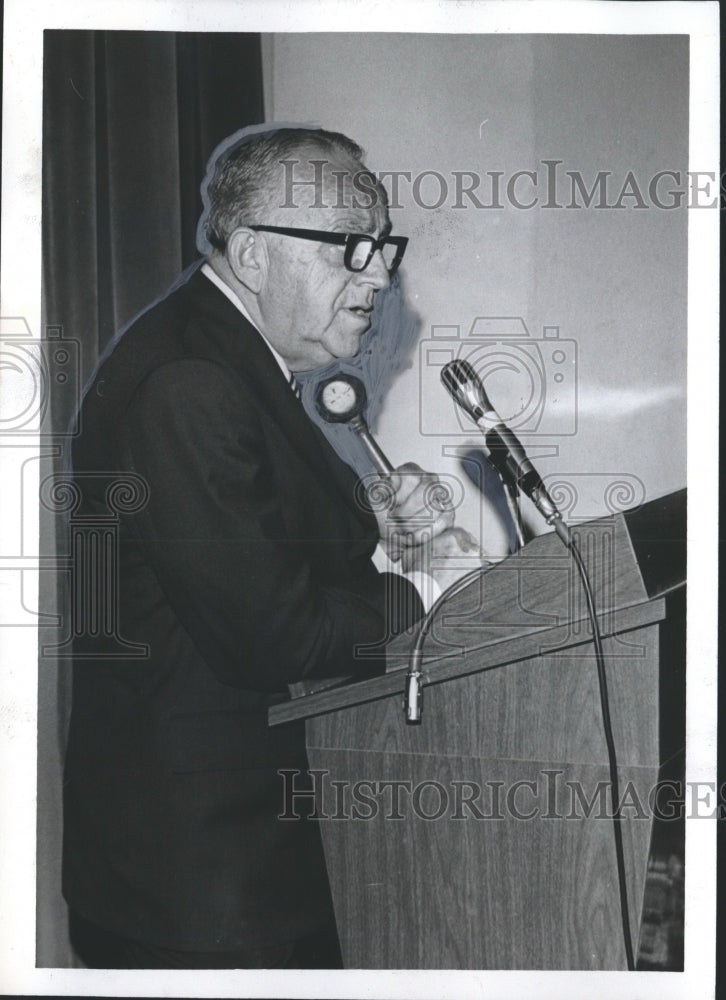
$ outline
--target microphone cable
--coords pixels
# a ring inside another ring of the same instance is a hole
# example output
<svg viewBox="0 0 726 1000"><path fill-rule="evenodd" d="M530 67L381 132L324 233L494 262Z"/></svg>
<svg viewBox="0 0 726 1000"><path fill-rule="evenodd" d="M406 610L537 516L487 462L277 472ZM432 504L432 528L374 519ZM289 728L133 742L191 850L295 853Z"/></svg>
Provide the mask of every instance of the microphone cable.
<svg viewBox="0 0 726 1000"><path fill-rule="evenodd" d="M593 634L593 640L595 651L603 728L607 748L610 779L610 792L620 903L622 928L628 971L635 971L635 965L630 925L622 830L622 815L620 809L620 800L616 750L612 729L608 689L601 635L590 580L578 544L567 526L561 521L565 532L557 532L571 553L577 567L584 591Z"/></svg>
<svg viewBox="0 0 726 1000"><path fill-rule="evenodd" d="M635 971L635 966L630 925L622 830L616 749L613 734L602 640L590 581L579 547L568 526L558 517L552 522L555 531L571 554L577 567L584 592L593 635L603 727L607 750L610 781L610 792L622 930L628 971ZM417 638L410 657L404 704L407 724L417 724L421 722L423 675L422 669L423 647L435 617L443 605L488 571L492 566L480 566L463 576L442 593L422 619Z"/></svg>

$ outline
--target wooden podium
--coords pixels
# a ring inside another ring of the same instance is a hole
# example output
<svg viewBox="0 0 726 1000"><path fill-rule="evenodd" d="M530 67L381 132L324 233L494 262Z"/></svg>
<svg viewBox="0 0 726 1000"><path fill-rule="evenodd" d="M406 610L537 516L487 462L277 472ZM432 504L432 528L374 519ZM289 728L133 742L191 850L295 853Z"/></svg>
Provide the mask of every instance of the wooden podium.
<svg viewBox="0 0 726 1000"><path fill-rule="evenodd" d="M426 642L422 723L407 726L402 707L407 658L415 635L401 636L389 644L386 675L299 696L270 710L271 725L305 717L310 766L320 793L321 828L346 968L531 969L621 969L626 968L609 794L609 778L595 661L581 584L568 552L554 534L547 533L495 567L443 607ZM659 764L659 625L665 618L665 594L685 583L685 490L628 513L574 526L590 574L603 637L623 814L623 832L633 949L637 948Z"/></svg>

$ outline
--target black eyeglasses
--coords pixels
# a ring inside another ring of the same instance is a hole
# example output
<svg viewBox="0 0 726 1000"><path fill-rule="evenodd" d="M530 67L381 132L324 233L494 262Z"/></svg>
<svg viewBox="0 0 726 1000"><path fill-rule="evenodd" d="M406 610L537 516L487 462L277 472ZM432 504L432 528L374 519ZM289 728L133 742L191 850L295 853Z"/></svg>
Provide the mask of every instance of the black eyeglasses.
<svg viewBox="0 0 726 1000"><path fill-rule="evenodd" d="M375 252L380 250L389 275L393 275L398 268L403 258L408 241L408 237L396 236L386 236L379 239L367 234L340 233L299 228L290 228L261 225L250 225L250 229L303 239L344 246L344 265L350 272L362 272L367 268Z"/></svg>

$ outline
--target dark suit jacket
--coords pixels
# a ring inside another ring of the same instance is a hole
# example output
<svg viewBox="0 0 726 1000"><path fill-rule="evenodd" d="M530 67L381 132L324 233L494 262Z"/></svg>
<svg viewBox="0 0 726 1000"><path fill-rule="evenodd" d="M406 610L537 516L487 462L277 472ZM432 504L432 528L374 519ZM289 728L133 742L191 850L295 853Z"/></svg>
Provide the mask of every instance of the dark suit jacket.
<svg viewBox="0 0 726 1000"><path fill-rule="evenodd" d="M73 704L65 782L64 891L69 904L83 916L119 934L161 946L192 950L221 950L293 940L312 932L330 918L330 904L317 824L277 819L283 808L283 784L278 769L305 768L304 733L299 723L270 729L266 720L268 705L284 696L287 684L305 678L381 671L381 657L361 660L354 655L355 645L378 643L422 613L417 594L406 581L379 574L369 560L377 542L375 519L354 501L355 478L304 413L259 334L205 276L199 272L140 317L119 340L85 396L72 462L84 498L76 517L108 514L106 488L116 475L132 472L146 481L149 497L142 510L120 515L117 569L98 596L106 612L118 590L118 630L125 641L148 645L147 657L126 660L105 656L96 638L82 634L75 643ZM393 592L400 620L388 623L387 593Z"/></svg>

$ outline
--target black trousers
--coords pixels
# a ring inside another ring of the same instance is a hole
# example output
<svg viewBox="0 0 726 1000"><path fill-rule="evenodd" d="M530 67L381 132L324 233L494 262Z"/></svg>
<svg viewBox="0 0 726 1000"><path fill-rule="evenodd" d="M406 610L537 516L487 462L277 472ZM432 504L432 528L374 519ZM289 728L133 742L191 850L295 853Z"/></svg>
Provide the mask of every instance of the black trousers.
<svg viewBox="0 0 726 1000"><path fill-rule="evenodd" d="M86 920L74 911L70 911L70 930L71 942L77 954L89 968L108 969L289 969L303 968L342 969L341 952L335 927L298 941L230 952L188 952L160 947L121 937Z"/></svg>

